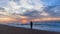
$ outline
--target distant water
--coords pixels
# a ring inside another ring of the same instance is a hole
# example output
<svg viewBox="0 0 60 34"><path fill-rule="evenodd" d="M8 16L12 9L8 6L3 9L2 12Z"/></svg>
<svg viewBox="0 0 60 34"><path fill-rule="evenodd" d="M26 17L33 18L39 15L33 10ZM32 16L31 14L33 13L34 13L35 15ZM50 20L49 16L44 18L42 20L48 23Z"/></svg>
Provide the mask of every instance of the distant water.
<svg viewBox="0 0 60 34"><path fill-rule="evenodd" d="M34 25L33 24L33 29L41 30L52 31L56 32L60 32L60 23L58 22L52 22L44 23L40 22L42 23L33 23ZM10 24L6 24L6 25L18 27L29 28L30 28L30 24L29 23L25 25L24 25L20 23L8 23Z"/></svg>

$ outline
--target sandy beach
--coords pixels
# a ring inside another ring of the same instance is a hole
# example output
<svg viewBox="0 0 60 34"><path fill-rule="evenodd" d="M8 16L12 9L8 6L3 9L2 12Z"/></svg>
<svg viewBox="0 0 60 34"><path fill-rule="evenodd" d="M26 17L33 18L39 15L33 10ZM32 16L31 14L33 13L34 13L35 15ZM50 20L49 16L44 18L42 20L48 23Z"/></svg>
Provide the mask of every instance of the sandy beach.
<svg viewBox="0 0 60 34"><path fill-rule="evenodd" d="M24 28L16 27L4 25L0 25L0 34L60 34L60 32L53 32L47 31L37 30Z"/></svg>

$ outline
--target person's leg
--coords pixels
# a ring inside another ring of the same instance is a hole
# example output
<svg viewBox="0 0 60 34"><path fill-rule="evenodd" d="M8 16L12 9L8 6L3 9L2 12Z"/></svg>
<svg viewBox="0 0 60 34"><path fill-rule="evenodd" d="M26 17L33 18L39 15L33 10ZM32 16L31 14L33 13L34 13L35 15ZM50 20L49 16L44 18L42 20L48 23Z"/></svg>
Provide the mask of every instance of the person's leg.
<svg viewBox="0 0 60 34"><path fill-rule="evenodd" d="M32 23L31 25L31 30L32 28Z"/></svg>
<svg viewBox="0 0 60 34"><path fill-rule="evenodd" d="M33 25L31 21L31 25L30 23L31 26L31 30L32 29L32 25Z"/></svg>

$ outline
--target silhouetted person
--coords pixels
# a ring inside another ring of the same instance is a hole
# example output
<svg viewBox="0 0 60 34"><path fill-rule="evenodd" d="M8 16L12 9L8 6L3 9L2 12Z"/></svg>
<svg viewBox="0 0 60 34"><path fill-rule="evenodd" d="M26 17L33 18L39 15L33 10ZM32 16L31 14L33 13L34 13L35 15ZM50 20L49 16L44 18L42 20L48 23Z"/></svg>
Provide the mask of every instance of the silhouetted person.
<svg viewBox="0 0 60 34"><path fill-rule="evenodd" d="M31 20L30 25L30 26L32 30L33 23Z"/></svg>

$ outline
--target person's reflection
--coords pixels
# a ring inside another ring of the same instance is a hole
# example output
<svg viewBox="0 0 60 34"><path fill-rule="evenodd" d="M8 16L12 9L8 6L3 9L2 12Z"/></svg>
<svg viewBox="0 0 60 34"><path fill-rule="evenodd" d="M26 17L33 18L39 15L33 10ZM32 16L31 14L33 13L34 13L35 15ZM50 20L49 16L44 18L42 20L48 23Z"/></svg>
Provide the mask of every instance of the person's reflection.
<svg viewBox="0 0 60 34"><path fill-rule="evenodd" d="M31 30L33 26L33 22L31 20L30 24Z"/></svg>

